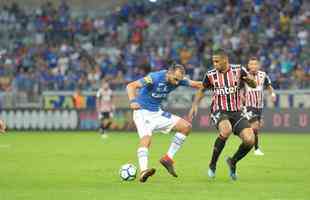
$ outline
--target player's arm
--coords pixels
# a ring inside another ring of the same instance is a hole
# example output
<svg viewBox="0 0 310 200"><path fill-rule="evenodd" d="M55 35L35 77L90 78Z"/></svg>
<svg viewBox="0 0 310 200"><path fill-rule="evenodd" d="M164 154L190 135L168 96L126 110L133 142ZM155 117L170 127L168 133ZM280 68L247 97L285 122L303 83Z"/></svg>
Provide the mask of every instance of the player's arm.
<svg viewBox="0 0 310 200"><path fill-rule="evenodd" d="M116 108L114 103L116 98L115 97L114 93L113 92L111 97L112 107L112 111L114 112Z"/></svg>
<svg viewBox="0 0 310 200"><path fill-rule="evenodd" d="M100 99L101 97L100 90L99 90L96 95L96 108L97 112L99 112L100 106L100 101L101 103Z"/></svg>
<svg viewBox="0 0 310 200"><path fill-rule="evenodd" d="M240 97L240 99L242 106L245 106L246 100L246 88L243 81L242 83L241 81L239 88L240 86L240 93L239 91Z"/></svg>
<svg viewBox="0 0 310 200"><path fill-rule="evenodd" d="M273 102L277 101L276 100L276 95L272 86L270 84L266 89L268 90L269 94L270 95Z"/></svg>
<svg viewBox="0 0 310 200"><path fill-rule="evenodd" d="M134 81L130 83L129 83L126 88L127 89L127 93L128 95L130 108L134 110L140 109L140 106L136 100L137 90L143 87L142 83L139 81Z"/></svg>
<svg viewBox="0 0 310 200"><path fill-rule="evenodd" d="M191 121L195 115L196 116L198 112L198 108L201 101L204 97L205 95L205 90L207 89L203 88L201 89L200 89L196 92L193 103L192 102L192 106L189 112L188 117Z"/></svg>
<svg viewBox="0 0 310 200"><path fill-rule="evenodd" d="M140 106L136 99L137 95L137 90L143 87L148 85L152 85L153 84L153 80L151 75L148 75L141 79L136 81L134 81L128 84L126 88L130 104L130 108L134 110L140 109Z"/></svg>
<svg viewBox="0 0 310 200"><path fill-rule="evenodd" d="M203 85L202 81L197 81L189 80L189 86L196 89L203 89L204 88Z"/></svg>
<svg viewBox="0 0 310 200"><path fill-rule="evenodd" d="M202 81L194 81L187 78L184 78L184 79L180 81L179 85L193 88L197 89L201 89L203 88L203 84Z"/></svg>
<svg viewBox="0 0 310 200"><path fill-rule="evenodd" d="M241 105L244 106L245 106L245 100L246 102L245 93L245 88L241 88L240 91L239 95L240 93L240 97Z"/></svg>
<svg viewBox="0 0 310 200"><path fill-rule="evenodd" d="M272 101L275 102L276 100L276 95L272 86L271 81L271 80L267 74L264 81L264 86L268 92L271 97Z"/></svg>
<svg viewBox="0 0 310 200"><path fill-rule="evenodd" d="M206 74L203 80L199 86L199 90L196 92L192 106L189 112L188 117L191 121L195 115L196 116L198 112L198 108L201 101L204 97L205 96L205 92L210 86L210 82L209 82L207 74Z"/></svg>
<svg viewBox="0 0 310 200"><path fill-rule="evenodd" d="M257 84L255 80L252 77L247 71L244 67L241 67L241 73L240 77L242 81L243 80L246 84L247 83L249 87L254 88L256 88Z"/></svg>

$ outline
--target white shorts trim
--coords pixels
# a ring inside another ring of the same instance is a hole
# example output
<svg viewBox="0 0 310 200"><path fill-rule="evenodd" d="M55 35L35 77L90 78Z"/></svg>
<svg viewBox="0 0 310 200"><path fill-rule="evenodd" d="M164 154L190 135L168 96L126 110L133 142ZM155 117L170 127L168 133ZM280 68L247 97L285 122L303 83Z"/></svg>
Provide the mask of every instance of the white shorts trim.
<svg viewBox="0 0 310 200"><path fill-rule="evenodd" d="M181 118L180 117L161 110L153 112L147 110L141 109L139 110L134 110L133 113L133 119L136 125L139 136L141 138L146 135L151 136L153 132L156 132L169 133Z"/></svg>

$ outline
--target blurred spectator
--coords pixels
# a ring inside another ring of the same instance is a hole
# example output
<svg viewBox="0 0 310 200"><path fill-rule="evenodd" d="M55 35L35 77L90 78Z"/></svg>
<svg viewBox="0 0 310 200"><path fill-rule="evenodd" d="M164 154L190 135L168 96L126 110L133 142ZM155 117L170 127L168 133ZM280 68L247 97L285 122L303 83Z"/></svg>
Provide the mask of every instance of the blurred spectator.
<svg viewBox="0 0 310 200"><path fill-rule="evenodd" d="M124 4L118 11L113 11L107 16L97 16L91 11L85 10L78 14L74 14L65 0L61 0L57 8L52 1L44 3L33 12L23 9L16 3L0 8L0 91L6 91L10 90L37 93L47 90L74 90L78 87L83 90L96 90L99 86L99 80L103 78L111 83L111 87L118 89L123 89L126 82L134 80L145 75L150 70L159 70L165 68L170 59L186 65L187 72L192 78L201 79L204 71L211 66L212 51L220 47L228 49L233 62L245 64L250 56L255 56L259 57L263 67L269 74L276 89L297 88L309 88L309 43L309 29L310 21L309 2L297 0L283 1L279 0L265 1L260 0L250 1L201 1L197 0L179 1L159 1L155 4L151 4L147 1L142 1Z"/></svg>
<svg viewBox="0 0 310 200"><path fill-rule="evenodd" d="M80 88L77 88L75 92L74 93L72 98L73 98L74 107L77 109L82 109L86 107L86 102L85 97L82 93Z"/></svg>

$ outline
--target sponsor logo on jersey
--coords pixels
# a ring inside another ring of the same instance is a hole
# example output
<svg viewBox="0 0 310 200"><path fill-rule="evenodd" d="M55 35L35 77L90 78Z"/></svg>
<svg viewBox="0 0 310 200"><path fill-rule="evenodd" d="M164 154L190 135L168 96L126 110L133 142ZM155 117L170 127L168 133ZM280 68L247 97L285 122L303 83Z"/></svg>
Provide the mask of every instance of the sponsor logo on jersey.
<svg viewBox="0 0 310 200"><path fill-rule="evenodd" d="M166 98L168 94L166 93L153 93L151 94L153 98Z"/></svg>
<svg viewBox="0 0 310 200"><path fill-rule="evenodd" d="M232 87L216 88L214 92L218 95L227 95L232 94L237 92L238 88L238 86L232 86Z"/></svg>

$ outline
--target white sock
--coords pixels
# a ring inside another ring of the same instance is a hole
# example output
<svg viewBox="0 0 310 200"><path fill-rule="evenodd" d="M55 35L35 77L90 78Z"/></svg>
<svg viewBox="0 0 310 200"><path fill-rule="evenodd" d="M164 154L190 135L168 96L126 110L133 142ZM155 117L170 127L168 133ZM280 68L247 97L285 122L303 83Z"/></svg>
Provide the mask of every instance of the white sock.
<svg viewBox="0 0 310 200"><path fill-rule="evenodd" d="M172 160L173 158L176 153L180 148L184 142L186 138L186 135L185 135L181 133L177 132L173 138L172 142L167 153L168 157L169 156Z"/></svg>
<svg viewBox="0 0 310 200"><path fill-rule="evenodd" d="M139 164L140 170L141 172L147 169L148 169L148 148L144 147L140 147L139 149L138 147L137 153Z"/></svg>

